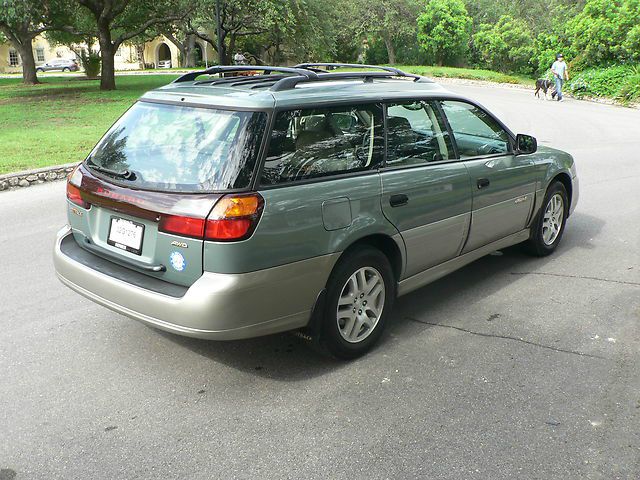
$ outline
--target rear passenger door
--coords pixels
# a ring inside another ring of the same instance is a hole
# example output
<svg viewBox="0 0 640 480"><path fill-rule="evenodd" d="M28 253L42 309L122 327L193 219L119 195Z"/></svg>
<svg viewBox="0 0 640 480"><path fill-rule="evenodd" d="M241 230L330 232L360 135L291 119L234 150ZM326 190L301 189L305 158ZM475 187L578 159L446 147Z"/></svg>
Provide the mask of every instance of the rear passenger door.
<svg viewBox="0 0 640 480"><path fill-rule="evenodd" d="M382 189L382 209L386 217L400 232L406 247L406 262L405 277L409 277L458 255L468 229L471 206L471 187L466 167L457 160L449 134L436 103L429 101L405 101L386 105L387 151L386 163L381 171Z"/></svg>
<svg viewBox="0 0 640 480"><path fill-rule="evenodd" d="M469 236L462 253L468 252L522 230L526 227L532 208L535 190L535 174L533 161L526 155L515 155L510 134L488 113L476 105L461 100L444 100L441 104L452 132L460 159L469 171L473 194L473 203Z"/></svg>
<svg viewBox="0 0 640 480"><path fill-rule="evenodd" d="M265 201L264 211L257 230L243 247L237 241L238 254L231 254L234 245L229 245L227 259L240 258L254 269L293 262L343 250L348 245L353 234L359 237L381 232L393 235L396 231L385 221L380 208L380 181L377 169L382 165L384 149L383 107L377 104L354 105L278 111L275 116L273 128L260 178L258 189Z"/></svg>

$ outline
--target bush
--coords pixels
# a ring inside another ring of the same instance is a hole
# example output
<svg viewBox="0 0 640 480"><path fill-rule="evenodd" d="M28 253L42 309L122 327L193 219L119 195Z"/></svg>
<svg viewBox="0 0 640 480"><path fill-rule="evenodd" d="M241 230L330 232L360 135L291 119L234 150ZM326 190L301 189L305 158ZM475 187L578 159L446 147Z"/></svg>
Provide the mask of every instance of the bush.
<svg viewBox="0 0 640 480"><path fill-rule="evenodd" d="M587 96L590 97L611 97L622 103L629 103L640 100L640 65L618 65L610 67L587 69L575 75L567 84L566 90L578 98Z"/></svg>
<svg viewBox="0 0 640 480"><path fill-rule="evenodd" d="M92 51L82 50L80 53L80 60L83 67L85 71L85 75L90 78L98 77L101 67L101 58L99 54Z"/></svg>

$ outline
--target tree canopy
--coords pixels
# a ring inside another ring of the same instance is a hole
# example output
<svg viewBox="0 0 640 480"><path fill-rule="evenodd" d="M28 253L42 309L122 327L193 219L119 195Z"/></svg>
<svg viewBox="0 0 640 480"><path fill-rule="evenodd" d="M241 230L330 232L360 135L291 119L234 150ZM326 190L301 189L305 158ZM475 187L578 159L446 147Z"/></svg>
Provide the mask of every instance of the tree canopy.
<svg viewBox="0 0 640 480"><path fill-rule="evenodd" d="M75 45L98 45L102 65L101 88L115 89L114 54L124 42L138 46L141 53L144 43L162 34L179 49L182 66L193 67L196 39L208 42L224 64L230 63L234 53L242 52L255 63L291 63L303 61L367 61L375 63L403 63L482 67L507 72L529 74L545 72L561 50L575 69L640 61L640 0L429 0L29 0L0 0L0 35L13 44L23 60L23 74L26 82L37 83L31 41L44 31L52 41ZM220 4L220 39L217 38L216 7Z"/></svg>
<svg viewBox="0 0 640 480"><path fill-rule="evenodd" d="M424 10L417 19L418 29L418 41L429 57L439 65L453 62L462 57L468 45L471 31L472 20L467 11L465 4L462 0L428 0Z"/></svg>

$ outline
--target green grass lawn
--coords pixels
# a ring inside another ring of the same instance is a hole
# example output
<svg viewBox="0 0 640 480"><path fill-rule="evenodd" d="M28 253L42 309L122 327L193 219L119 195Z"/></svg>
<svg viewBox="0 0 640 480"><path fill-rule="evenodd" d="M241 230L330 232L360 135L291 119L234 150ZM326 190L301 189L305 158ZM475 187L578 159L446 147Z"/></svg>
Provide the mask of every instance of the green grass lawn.
<svg viewBox="0 0 640 480"><path fill-rule="evenodd" d="M118 91L102 92L98 89L99 81L61 77L43 78L41 86L23 86L18 79L0 79L0 174L34 168L81 161L110 126L136 99L146 91L163 85L173 80L177 75L134 75L116 77Z"/></svg>
<svg viewBox="0 0 640 480"><path fill-rule="evenodd" d="M511 75L488 70L451 67L423 66L399 65L395 67L408 72L435 78L441 77L452 78L458 78L503 83L528 85L530 86L535 85L535 80L525 76L519 75Z"/></svg>
<svg viewBox="0 0 640 480"><path fill-rule="evenodd" d="M81 161L118 117L144 92L171 82L178 75L169 73L157 75L120 75L116 77L117 91L101 92L98 88L98 80L86 80L79 77L41 77L42 84L35 86L23 86L19 78L0 79L0 174L28 169ZM443 67L398 66L407 71L433 77L452 77L508 83L534 83L531 80L490 71Z"/></svg>

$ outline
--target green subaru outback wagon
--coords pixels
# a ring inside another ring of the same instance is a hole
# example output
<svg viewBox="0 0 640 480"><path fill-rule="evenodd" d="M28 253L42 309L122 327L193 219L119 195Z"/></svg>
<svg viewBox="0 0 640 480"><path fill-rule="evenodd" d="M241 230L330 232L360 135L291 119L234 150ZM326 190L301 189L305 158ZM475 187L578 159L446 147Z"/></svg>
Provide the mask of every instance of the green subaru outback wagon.
<svg viewBox="0 0 640 480"><path fill-rule="evenodd" d="M430 80L385 66L356 71L326 70L339 64L302 64L295 67L217 67L187 74L166 86L147 93L119 119L67 181L68 224L58 233L54 256L56 272L64 284L101 305L155 327L186 336L220 340L241 339L297 329L339 358L353 358L366 352L379 339L391 315L395 298L421 287L497 249L524 242L534 255L547 255L555 250L578 199L578 181L572 156L552 148L538 148L534 137L514 134L497 118L472 100L453 94Z"/></svg>

